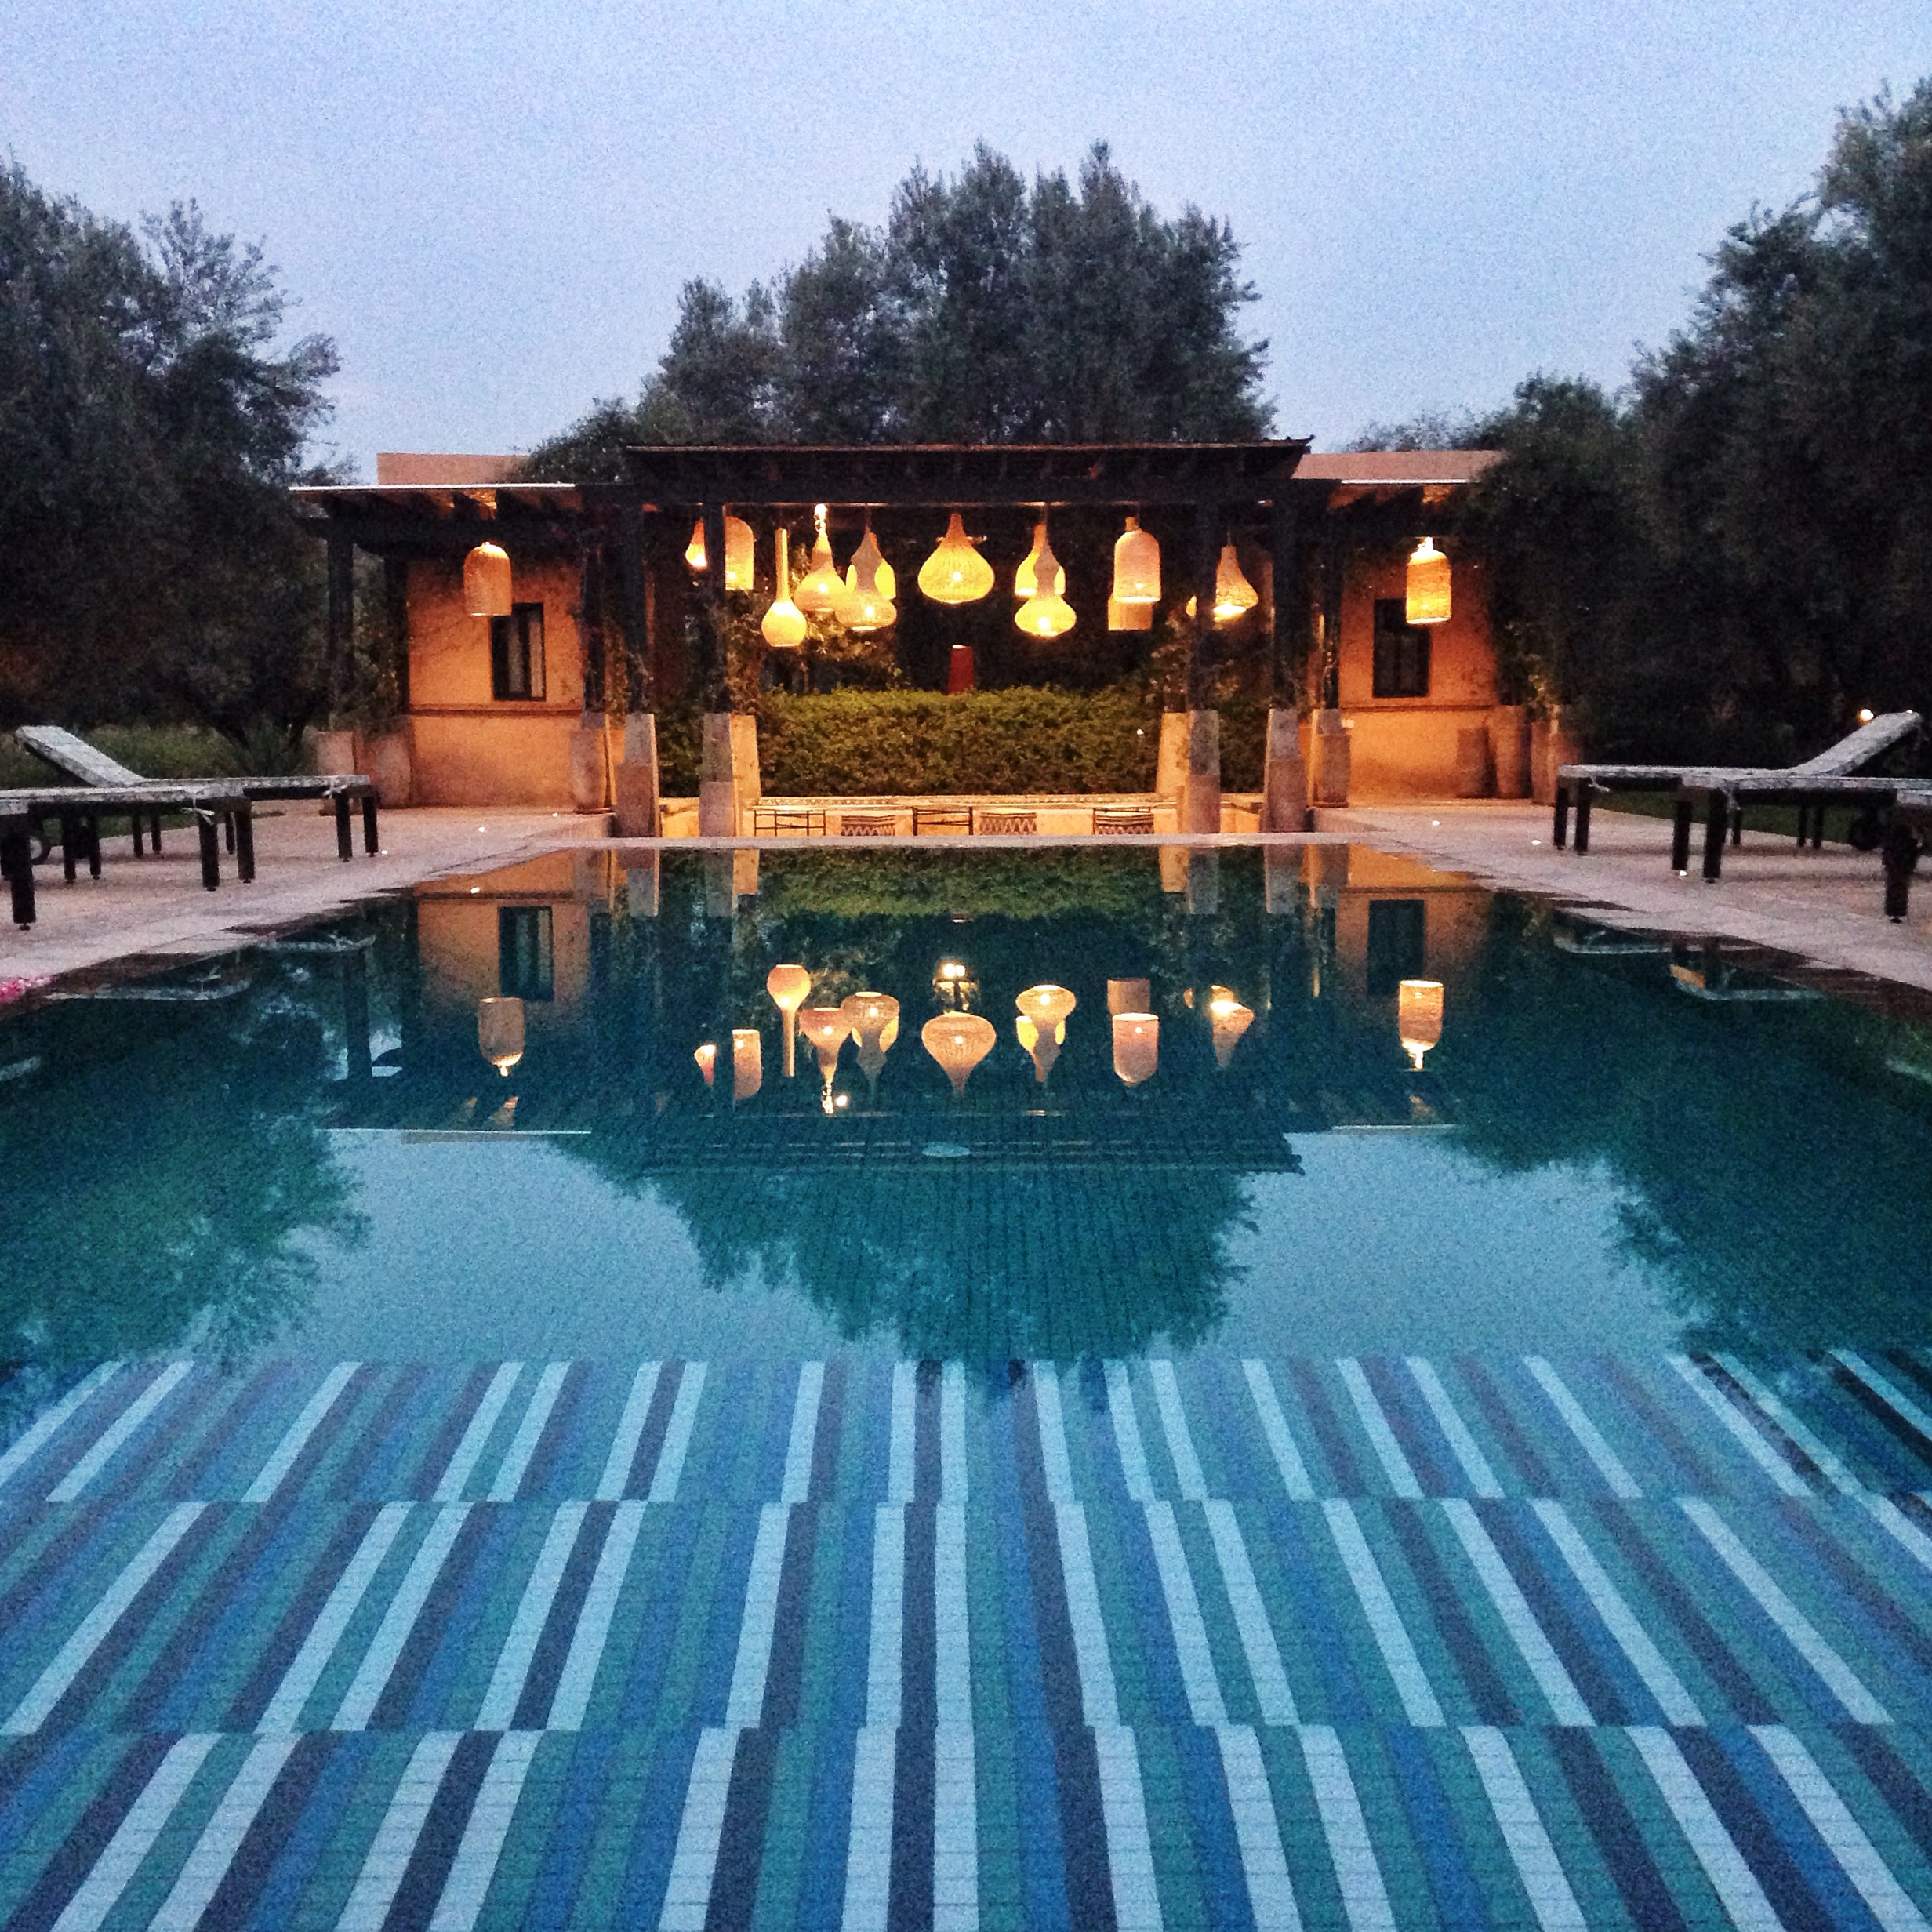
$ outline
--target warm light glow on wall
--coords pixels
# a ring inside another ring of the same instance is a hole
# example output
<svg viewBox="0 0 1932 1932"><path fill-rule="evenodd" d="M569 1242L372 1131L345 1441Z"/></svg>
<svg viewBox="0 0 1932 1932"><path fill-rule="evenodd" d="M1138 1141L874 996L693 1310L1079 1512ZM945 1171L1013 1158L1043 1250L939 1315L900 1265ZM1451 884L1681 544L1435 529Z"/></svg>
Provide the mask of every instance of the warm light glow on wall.
<svg viewBox="0 0 1932 1932"><path fill-rule="evenodd" d="M1440 982L1406 979L1400 982L1398 992L1398 1032L1401 1044L1409 1055L1413 1070L1422 1070L1425 1054L1440 1042L1443 1030L1444 989Z"/></svg>
<svg viewBox="0 0 1932 1932"><path fill-rule="evenodd" d="M479 1000L478 1008L478 1045L482 1056L506 1078L524 1055L525 1044L525 1019L524 1000L517 997L489 997Z"/></svg>
<svg viewBox="0 0 1932 1932"><path fill-rule="evenodd" d="M917 581L921 592L931 601L948 605L969 604L985 597L994 586L996 573L964 532L961 516L956 511L951 516L946 532L920 569Z"/></svg>
<svg viewBox="0 0 1932 1932"><path fill-rule="evenodd" d="M956 1095L962 1096L968 1079L993 1048L997 1036L991 1022L981 1015L968 1013L944 1013L928 1020L920 1035L924 1046L946 1073Z"/></svg>
<svg viewBox="0 0 1932 1932"><path fill-rule="evenodd" d="M468 615L483 617L507 616L512 612L512 582L510 562L506 551L494 543L486 542L473 547L465 557L463 575L464 606Z"/></svg>
<svg viewBox="0 0 1932 1932"><path fill-rule="evenodd" d="M761 620L761 632L767 645L774 649L789 650L800 648L807 633L807 619L793 599L790 585L788 543L788 532L781 525L775 532L775 597Z"/></svg>
<svg viewBox="0 0 1932 1932"><path fill-rule="evenodd" d="M1159 1044L1159 1019L1152 1013L1122 1013L1113 1015L1112 1022L1114 1071L1127 1086L1137 1086L1153 1077L1157 1069Z"/></svg>
<svg viewBox="0 0 1932 1932"><path fill-rule="evenodd" d="M1126 518L1124 531L1114 546L1114 571L1111 598L1124 605L1151 605L1160 597L1160 554L1158 543L1152 534L1141 528L1135 517ZM1122 626L1118 628L1141 628L1144 626Z"/></svg>
<svg viewBox="0 0 1932 1932"><path fill-rule="evenodd" d="M767 976L767 993L781 1011L783 1028L783 1073L787 1079L795 1073L795 1041L797 1013L811 992L812 975L802 964L783 964L775 966Z"/></svg>
<svg viewBox="0 0 1932 1932"><path fill-rule="evenodd" d="M1409 559L1407 568L1405 618L1408 625L1426 626L1447 622L1451 615L1451 572L1449 561L1425 536Z"/></svg>
<svg viewBox="0 0 1932 1932"><path fill-rule="evenodd" d="M792 594L797 606L809 616L830 616L844 588L837 572L826 530L827 507L819 503L815 509L816 530L808 572Z"/></svg>

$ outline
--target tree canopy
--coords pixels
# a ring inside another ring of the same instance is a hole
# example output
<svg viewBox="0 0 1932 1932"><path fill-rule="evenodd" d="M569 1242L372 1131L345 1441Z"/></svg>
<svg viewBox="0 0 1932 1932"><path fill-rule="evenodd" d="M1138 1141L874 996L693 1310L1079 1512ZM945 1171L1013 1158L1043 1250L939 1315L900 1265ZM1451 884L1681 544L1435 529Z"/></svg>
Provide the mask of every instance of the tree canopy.
<svg viewBox="0 0 1932 1932"><path fill-rule="evenodd" d="M832 216L822 240L803 260L735 298L708 279L686 282L668 347L634 405L606 399L531 456L534 474L579 478L616 474L625 442L1237 440L1266 434L1273 413L1262 392L1267 344L1240 334L1240 312L1255 292L1240 275L1240 249L1229 226L1190 206L1171 219L1157 212L1097 143L1071 181L1062 171L1037 176L1030 187L1010 162L982 143L955 178L914 168L899 186L881 228Z"/></svg>
<svg viewBox="0 0 1932 1932"><path fill-rule="evenodd" d="M212 229L192 202L133 229L42 192L16 165L0 170L0 720L57 717L78 722L172 715L214 725L239 743L292 745L318 707L321 690L320 562L294 522L287 486L301 479L307 440L329 414L323 386L338 366L334 345L320 335L283 340L289 300L260 248Z"/></svg>

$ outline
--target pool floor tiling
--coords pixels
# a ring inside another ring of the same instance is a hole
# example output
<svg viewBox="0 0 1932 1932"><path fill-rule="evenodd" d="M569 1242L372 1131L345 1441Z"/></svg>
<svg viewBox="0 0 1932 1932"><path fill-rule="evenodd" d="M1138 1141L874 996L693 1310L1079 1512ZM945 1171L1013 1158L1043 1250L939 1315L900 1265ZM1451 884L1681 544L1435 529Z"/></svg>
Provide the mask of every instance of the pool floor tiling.
<svg viewBox="0 0 1932 1932"><path fill-rule="evenodd" d="M492 1362L464 1367L278 1359L234 1374L183 1361L111 1364L60 1385L23 1371L0 1396L0 1911L9 1927L1923 1927L1932 1883L1932 1364L1871 1350L1777 1362L1665 1356L1244 1360L1235 1355L963 1368L859 1351L818 1360Z"/></svg>

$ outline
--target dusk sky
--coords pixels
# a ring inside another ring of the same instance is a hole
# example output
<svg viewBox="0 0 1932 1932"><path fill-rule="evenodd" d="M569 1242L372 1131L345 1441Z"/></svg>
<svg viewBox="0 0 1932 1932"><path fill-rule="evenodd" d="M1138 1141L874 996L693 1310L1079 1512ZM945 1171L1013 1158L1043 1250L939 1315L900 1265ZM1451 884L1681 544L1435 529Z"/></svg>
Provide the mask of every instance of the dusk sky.
<svg viewBox="0 0 1932 1932"><path fill-rule="evenodd" d="M951 173L982 137L1027 172L1074 168L1097 137L1164 212L1191 202L1231 221L1258 293L1248 327L1269 339L1276 431L1338 445L1372 419L1491 405L1537 368L1623 381L1637 345L1658 343L1686 317L1709 249L1755 202L1780 206L1808 187L1840 108L1932 72L1932 8L1923 1L1274 0L1269 5L894 4L647 6L611 0L476 8L291 0L161 0L79 8L70 0L10 0L0 11L0 143L40 186L119 217L195 197L215 224L263 241L299 303L295 325L332 335L342 351L332 452L371 477L378 448L484 450L524 448L569 423L596 395L632 394L663 349L681 281L703 274L738 289L809 249L830 211L876 223L911 163Z"/></svg>

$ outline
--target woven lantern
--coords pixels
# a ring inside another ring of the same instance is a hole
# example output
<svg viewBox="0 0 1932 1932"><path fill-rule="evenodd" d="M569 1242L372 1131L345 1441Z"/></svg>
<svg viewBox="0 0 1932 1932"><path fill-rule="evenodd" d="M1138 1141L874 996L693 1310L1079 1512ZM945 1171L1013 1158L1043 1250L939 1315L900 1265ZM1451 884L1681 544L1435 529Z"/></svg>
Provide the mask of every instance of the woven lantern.
<svg viewBox="0 0 1932 1932"><path fill-rule="evenodd" d="M705 1041L695 1049L692 1056L708 1088L714 1085L718 1048L714 1042Z"/></svg>
<svg viewBox="0 0 1932 1932"><path fill-rule="evenodd" d="M482 1056L506 1078L524 1055L525 1043L525 1002L518 997L488 997L479 1000L478 1008L478 1045Z"/></svg>
<svg viewBox="0 0 1932 1932"><path fill-rule="evenodd" d="M811 990L812 976L808 969L801 964L782 964L772 968L766 982L768 994L781 1011L783 1029L783 1073L787 1079L794 1076L797 1015Z"/></svg>
<svg viewBox="0 0 1932 1932"><path fill-rule="evenodd" d="M868 522L859 547L854 554L844 588L834 603L833 614L837 623L857 634L865 635L889 626L896 621L896 610L891 597L892 584Z"/></svg>
<svg viewBox="0 0 1932 1932"><path fill-rule="evenodd" d="M1401 1044L1409 1055L1413 1070L1422 1070L1425 1054L1440 1042L1444 1025L1444 987L1441 982L1421 979L1404 979L1400 982L1398 991L1398 1033Z"/></svg>
<svg viewBox="0 0 1932 1932"><path fill-rule="evenodd" d="M1157 1067L1159 1043L1159 1019L1152 1013L1121 1013L1112 1016L1114 1070L1120 1080L1130 1087L1143 1083L1154 1074Z"/></svg>
<svg viewBox="0 0 1932 1932"><path fill-rule="evenodd" d="M840 1054L851 1030L841 1008L813 1008L803 1009L798 1015L798 1027L815 1049L822 1074L826 1111L830 1112L832 1087Z"/></svg>
<svg viewBox="0 0 1932 1932"><path fill-rule="evenodd" d="M921 592L931 601L944 605L962 605L982 600L993 589L996 573L964 532L961 516L956 511L951 516L946 532L920 569L917 581Z"/></svg>
<svg viewBox="0 0 1932 1932"><path fill-rule="evenodd" d="M1107 604L1107 628L1113 632L1150 631L1153 626L1153 604L1139 601L1127 602L1109 597Z"/></svg>
<svg viewBox="0 0 1932 1932"><path fill-rule="evenodd" d="M801 645L807 632L807 619L794 600L790 583L788 532L781 525L775 532L775 597L761 620L761 634L767 645L775 649L794 650Z"/></svg>
<svg viewBox="0 0 1932 1932"><path fill-rule="evenodd" d="M1015 597L1022 601L1036 595L1038 586L1038 567L1042 551L1047 548L1047 526L1044 519L1034 526L1033 546L1015 570L1013 586ZM1054 593L1057 595L1065 594L1065 572L1055 562L1054 568Z"/></svg>
<svg viewBox="0 0 1932 1932"><path fill-rule="evenodd" d="M756 1028L734 1029L732 1034L732 1048L734 1101L746 1101L758 1094L762 1084L762 1036Z"/></svg>
<svg viewBox="0 0 1932 1932"><path fill-rule="evenodd" d="M512 613L512 580L510 561L506 551L495 543L485 542L472 547L465 557L463 575L464 608L470 616L484 617L507 616Z"/></svg>
<svg viewBox="0 0 1932 1932"><path fill-rule="evenodd" d="M1405 619L1411 626L1429 626L1447 622L1451 615L1451 575L1449 559L1435 547L1431 538L1424 537L1407 565Z"/></svg>
<svg viewBox="0 0 1932 1932"><path fill-rule="evenodd" d="M694 524L692 536L685 553L685 559L688 568L694 572L703 572L709 568L703 520L701 516Z"/></svg>
<svg viewBox="0 0 1932 1932"><path fill-rule="evenodd" d="M892 997L869 992L851 995L841 1004L841 1015L857 1042L859 1064L870 1085L875 1087L888 1052L898 1036L899 1003Z"/></svg>
<svg viewBox="0 0 1932 1932"><path fill-rule="evenodd" d="M1037 1082L1044 1084L1066 1037L1066 1021L1078 1004L1076 996L1068 990L1048 982L1029 988L1016 997L1016 1033L1021 1044L1033 1059Z"/></svg>
<svg viewBox="0 0 1932 1932"><path fill-rule="evenodd" d="M1158 543L1152 534L1141 528L1135 517L1126 518L1124 531L1114 546L1114 571L1111 599L1124 605L1153 605L1160 597L1160 555Z"/></svg>
<svg viewBox="0 0 1932 1932"><path fill-rule="evenodd" d="M749 522L728 512L724 518L725 546L725 571L724 587L728 590L750 591L754 586L754 536Z"/></svg>
<svg viewBox="0 0 1932 1932"><path fill-rule="evenodd" d="M1152 1004L1150 981L1142 979L1110 979L1107 982L1108 1008L1111 1016L1131 1012L1143 1012L1150 1009Z"/></svg>
<svg viewBox="0 0 1932 1932"><path fill-rule="evenodd" d="M1044 523L1037 552L1037 583L1035 590L1015 616L1015 627L1030 637L1050 640L1062 636L1075 626L1077 615L1062 596L1066 576L1045 538ZM1058 587L1049 594L1037 587L1039 581L1051 582Z"/></svg>
<svg viewBox="0 0 1932 1932"><path fill-rule="evenodd" d="M844 588L836 569L826 529L827 507L820 503L815 507L815 534L808 572L794 590L793 600L799 609L808 616L829 616Z"/></svg>
<svg viewBox="0 0 1932 1932"><path fill-rule="evenodd" d="M993 1047L997 1035L991 1022L981 1015L968 1013L948 1012L936 1015L924 1024L921 1036L924 1046L946 1073L957 1095L962 1095L969 1077Z"/></svg>
<svg viewBox="0 0 1932 1932"><path fill-rule="evenodd" d="M1255 1020L1254 1011L1242 1003L1231 989L1218 985L1212 987L1208 1008L1213 1048L1218 1068L1226 1069L1235 1048Z"/></svg>

